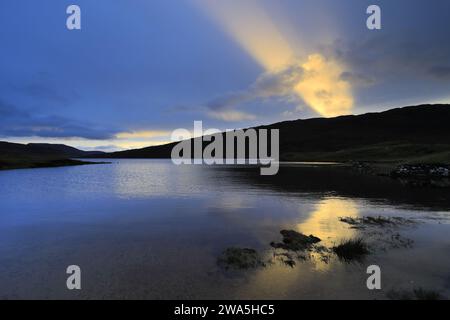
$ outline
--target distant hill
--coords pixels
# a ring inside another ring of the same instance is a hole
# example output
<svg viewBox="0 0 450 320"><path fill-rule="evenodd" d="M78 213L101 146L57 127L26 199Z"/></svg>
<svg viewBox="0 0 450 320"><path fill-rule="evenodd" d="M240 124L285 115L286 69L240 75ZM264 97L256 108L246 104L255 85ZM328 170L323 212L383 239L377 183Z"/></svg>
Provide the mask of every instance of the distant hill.
<svg viewBox="0 0 450 320"><path fill-rule="evenodd" d="M66 160L70 158L82 158L96 156L101 156L104 152L87 152L68 146L60 144L23 144L4 142L0 142L0 169L37 167L46 166L55 166L77 164L83 164L77 161Z"/></svg>
<svg viewBox="0 0 450 320"><path fill-rule="evenodd" d="M393 109L385 112L329 118L319 118L281 122L256 128L280 129L280 159L287 161L358 161L408 163L414 162L421 163L450 163L450 105L422 105ZM138 149L110 153L96 152L87 152L66 145L54 144L21 144L5 142L0 142L0 169L60 165L75 163L70 158L170 158L172 149L175 143Z"/></svg>
<svg viewBox="0 0 450 320"><path fill-rule="evenodd" d="M282 160L299 161L387 161L406 162L410 161L425 162L445 162L450 163L450 105L420 105L389 110L384 112L328 118L318 118L303 120L286 121L257 128L280 129L280 154ZM164 145L104 154L99 157L116 158L170 158L172 147L176 144L172 143Z"/></svg>
<svg viewBox="0 0 450 320"><path fill-rule="evenodd" d="M86 151L80 150L76 148L61 144L30 143L26 145L29 149L33 151L41 154L45 153L52 154L62 157L77 158L99 155L103 154L105 152L97 151Z"/></svg>

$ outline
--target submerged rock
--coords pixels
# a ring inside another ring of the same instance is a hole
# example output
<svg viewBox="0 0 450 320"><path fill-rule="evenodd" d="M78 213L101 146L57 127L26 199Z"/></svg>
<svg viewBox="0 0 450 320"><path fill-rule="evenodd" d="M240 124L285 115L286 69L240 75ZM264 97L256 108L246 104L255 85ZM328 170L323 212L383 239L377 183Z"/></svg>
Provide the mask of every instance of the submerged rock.
<svg viewBox="0 0 450 320"><path fill-rule="evenodd" d="M310 248L312 245L321 241L321 239L312 235L307 236L301 233L291 230L282 230L280 232L283 237L283 242L279 243L271 242L271 246L275 248L279 248L287 250L298 251L304 250Z"/></svg>
<svg viewBox="0 0 450 320"><path fill-rule="evenodd" d="M248 248L239 248L233 247L225 250L219 258L218 260L218 264L226 269L232 268L235 269L249 269L266 266L265 264L260 256L256 250Z"/></svg>
<svg viewBox="0 0 450 320"><path fill-rule="evenodd" d="M293 254L284 252L282 253L274 253L274 258L283 263L283 264L292 268L294 268L296 264L295 258ZM302 260L306 260L306 257L299 255L298 254L297 259Z"/></svg>

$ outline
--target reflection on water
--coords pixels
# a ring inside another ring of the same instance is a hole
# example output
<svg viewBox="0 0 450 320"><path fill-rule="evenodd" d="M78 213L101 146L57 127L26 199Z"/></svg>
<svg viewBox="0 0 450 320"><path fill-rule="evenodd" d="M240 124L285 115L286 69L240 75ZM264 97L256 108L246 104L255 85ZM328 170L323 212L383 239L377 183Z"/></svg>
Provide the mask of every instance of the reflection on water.
<svg viewBox="0 0 450 320"><path fill-rule="evenodd" d="M357 230L349 228L338 220L344 213L346 217L358 217L359 213L356 202L352 200L336 198L330 198L319 201L313 210L309 213L308 218L297 225L297 231L307 235L313 235L318 237L322 240L321 244L330 247L342 240L354 238ZM325 270L336 266L331 261L322 261L319 256L314 258L316 270Z"/></svg>
<svg viewBox="0 0 450 320"><path fill-rule="evenodd" d="M441 190L418 190L407 188L385 178L358 175L340 167L298 164L281 166L279 176L262 178L254 169L194 166L175 167L170 161L154 160L114 160L113 164L105 165L6 171L0 173L0 298L179 298L183 299L210 298L265 298L288 299L317 298L385 298L386 291L393 288L412 288L418 286L439 290L448 295L450 286L450 238L448 218L450 198ZM382 215L420 218L423 223L401 232L415 241L413 248L401 248L371 255L364 264L346 264L336 259L325 261L317 258L297 263L293 268L277 262L260 269L229 273L219 268L216 261L222 251L231 246L254 248L267 257L274 255L269 243L280 240L280 230L290 229L320 237L323 245L329 247L343 239L359 236L358 231L338 221L343 216L361 217L367 215ZM382 266L385 288L380 292L369 292L365 286L366 276L365 263ZM83 289L80 293L65 290L65 268L70 264L80 264L83 274Z"/></svg>
<svg viewBox="0 0 450 320"><path fill-rule="evenodd" d="M302 233L307 234L312 234L320 238L326 242L352 238L355 234L354 229L350 229L341 223L339 219L344 214L349 217L358 217L359 213L356 202L352 200L335 198L330 198L319 201L306 220L297 225L297 230Z"/></svg>

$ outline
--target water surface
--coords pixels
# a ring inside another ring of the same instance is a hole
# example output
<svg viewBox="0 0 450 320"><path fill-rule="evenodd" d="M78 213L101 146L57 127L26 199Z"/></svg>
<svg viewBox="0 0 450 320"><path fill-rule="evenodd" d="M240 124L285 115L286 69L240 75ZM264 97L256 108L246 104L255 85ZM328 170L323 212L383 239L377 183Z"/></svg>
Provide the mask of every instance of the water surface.
<svg viewBox="0 0 450 320"><path fill-rule="evenodd" d="M156 299L237 299L272 298L276 299L349 298L366 299L383 298L392 290L411 290L419 287L438 291L450 297L450 227L449 222L450 202L448 191L437 189L413 189L386 178L362 175L338 166L316 164L312 165L299 164L283 165L276 177L261 177L255 169L196 166L176 166L166 160L115 160L110 164L69 167L0 171L0 298L60 298L91 299L95 298ZM413 240L412 246L393 248L387 243L385 250L378 250L361 263L345 263L334 257L325 262L315 257L297 264L292 268L277 260L263 268L236 272L224 270L217 265L217 259L226 248L234 246L254 248L267 257L274 256L269 242L281 240L279 230L290 229L320 237L324 245L331 247L342 239L358 236L358 231L339 221L340 216L401 216L421 221L417 225L397 230L403 238ZM366 269L371 263L381 266L383 290L370 292L366 286ZM73 264L80 265L82 272L82 291L66 290L66 267Z"/></svg>

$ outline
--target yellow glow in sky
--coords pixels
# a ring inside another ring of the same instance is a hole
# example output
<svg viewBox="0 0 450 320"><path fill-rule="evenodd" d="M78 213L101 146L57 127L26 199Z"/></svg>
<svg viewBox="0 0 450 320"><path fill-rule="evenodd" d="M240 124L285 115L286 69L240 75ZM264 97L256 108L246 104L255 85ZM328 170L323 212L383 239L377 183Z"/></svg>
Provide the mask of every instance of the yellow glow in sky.
<svg viewBox="0 0 450 320"><path fill-rule="evenodd" d="M8 141L18 143L43 143L64 144L68 144L77 148L88 150L102 150L111 151L108 147L113 147L118 150L123 149L128 149L141 148L165 144L171 142L170 137L171 133L170 131L156 130L141 130L143 131L124 132L116 134L114 138L103 140L76 138L44 138L35 136L31 137L11 137Z"/></svg>
<svg viewBox="0 0 450 320"><path fill-rule="evenodd" d="M254 120L255 116L244 112L236 111L213 111L215 112L210 112L209 115L213 118L225 121L232 121L234 122L248 120Z"/></svg>
<svg viewBox="0 0 450 320"><path fill-rule="evenodd" d="M351 88L349 83L340 79L343 69L336 62L327 60L319 54L314 54L309 56L307 61L302 65L304 72L303 78L294 89L305 102L323 116L330 117L337 116L349 113L353 106L353 98L351 92Z"/></svg>
<svg viewBox="0 0 450 320"><path fill-rule="evenodd" d="M238 1L229 0L225 1L204 0L199 2L199 6L209 14L215 21L219 23L234 40L269 73L275 73L298 63L298 58L288 42L260 2L254 0ZM351 113L354 101L349 83L339 78L344 69L338 62L326 58L318 53L310 52L305 61L299 61L304 71L302 78L293 91L310 107L322 116L331 117ZM302 48L303 52L308 52L307 48Z"/></svg>
<svg viewBox="0 0 450 320"><path fill-rule="evenodd" d="M267 70L274 70L286 67L293 57L293 53L289 45L282 35L278 31L270 17L263 8L254 1L211 1L201 1L202 8L231 35L233 39L239 43L241 47L247 51L259 64Z"/></svg>
<svg viewBox="0 0 450 320"><path fill-rule="evenodd" d="M147 130L142 131L124 132L123 132L116 134L116 138L121 139L131 139L148 138L165 137L170 136L171 132L167 131Z"/></svg>

